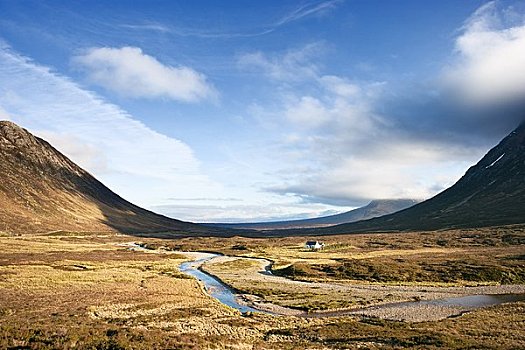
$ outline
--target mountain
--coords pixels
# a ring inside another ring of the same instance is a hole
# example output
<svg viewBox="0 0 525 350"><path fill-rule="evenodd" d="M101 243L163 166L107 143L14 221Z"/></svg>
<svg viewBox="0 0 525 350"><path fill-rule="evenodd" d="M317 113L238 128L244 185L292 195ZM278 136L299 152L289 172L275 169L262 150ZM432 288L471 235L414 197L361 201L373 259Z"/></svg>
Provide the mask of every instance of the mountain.
<svg viewBox="0 0 525 350"><path fill-rule="evenodd" d="M414 206L396 213L369 220L335 226L318 230L317 233L330 234L354 232L419 230L430 230L456 228L474 228L525 223L525 121L487 153L478 163L470 168L454 185L430 199Z"/></svg>
<svg viewBox="0 0 525 350"><path fill-rule="evenodd" d="M45 141L33 135L12 122L0 121L0 231L19 234L48 232L56 230L77 231L114 231L130 233L173 232L206 234L217 230L168 218L143 209L124 200Z"/></svg>
<svg viewBox="0 0 525 350"><path fill-rule="evenodd" d="M207 226L240 229L267 230L283 229L302 228L311 228L331 226L345 223L349 223L381 216L399 211L415 205L419 201L411 199L395 199L391 200L376 200L372 201L367 205L344 213L328 216L308 219L284 221L272 222L244 223L232 224L223 223L213 224L206 224Z"/></svg>

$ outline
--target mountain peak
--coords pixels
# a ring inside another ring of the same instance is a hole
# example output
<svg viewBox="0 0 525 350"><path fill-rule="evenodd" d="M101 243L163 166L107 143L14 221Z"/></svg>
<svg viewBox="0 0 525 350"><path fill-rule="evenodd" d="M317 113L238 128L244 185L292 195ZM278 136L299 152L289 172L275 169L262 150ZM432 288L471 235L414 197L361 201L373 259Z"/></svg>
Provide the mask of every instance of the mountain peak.
<svg viewBox="0 0 525 350"><path fill-rule="evenodd" d="M0 123L0 137L8 140L13 142L17 139L28 137L29 135L33 136L27 131L13 122L5 120L1 120Z"/></svg>
<svg viewBox="0 0 525 350"><path fill-rule="evenodd" d="M45 141L33 135L28 131L9 121L0 121L0 204L0 229L16 233L35 233L58 230L83 231L157 232L169 231L189 233L193 232L206 233L214 230L168 218L143 209L128 202L116 194Z"/></svg>
<svg viewBox="0 0 525 350"><path fill-rule="evenodd" d="M0 129L8 128L19 129L23 129L15 123L11 121L7 120L0 120Z"/></svg>
<svg viewBox="0 0 525 350"><path fill-rule="evenodd" d="M88 173L82 169L53 147L47 142L35 136L25 129L10 121L0 121L0 155L6 164L10 164L10 168L23 167L27 170L31 168L34 173L44 176L51 176L56 177L56 180L67 181L72 176L84 176ZM36 177L32 180L38 181Z"/></svg>
<svg viewBox="0 0 525 350"><path fill-rule="evenodd" d="M242 229L269 230L288 229L299 229L322 227L330 226L378 217L399 211L411 207L420 201L413 199L378 199L372 201L365 206L343 213L327 216L314 218L285 221L249 223L229 224L206 224L209 226Z"/></svg>

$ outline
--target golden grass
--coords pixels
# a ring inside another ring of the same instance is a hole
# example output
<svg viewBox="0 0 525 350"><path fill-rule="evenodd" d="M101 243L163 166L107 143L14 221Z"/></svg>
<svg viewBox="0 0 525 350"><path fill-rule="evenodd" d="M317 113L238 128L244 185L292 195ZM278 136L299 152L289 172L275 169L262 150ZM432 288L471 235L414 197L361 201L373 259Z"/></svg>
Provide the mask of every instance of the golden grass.
<svg viewBox="0 0 525 350"><path fill-rule="evenodd" d="M117 244L133 241L132 237L106 233L94 234L57 232L49 234L18 237L0 237L0 348L16 347L42 349L70 348L91 349L140 349L163 348L190 349L284 349L397 348L401 347L426 348L523 348L525 343L522 327L525 313L523 303L481 310L459 318L437 322L411 324L349 317L309 319L293 317L276 317L260 314L242 315L206 295L197 281L179 273L177 267L185 258L179 254L133 251ZM472 248L479 239L468 237L469 243L462 243L460 232L436 235L380 235L341 236L325 238L327 249L319 254L302 250L305 238L267 239L225 238L188 238L170 242L144 238L139 240L153 246L180 245L197 250L215 250L238 255L267 257L273 260L308 262L313 265L329 263L334 266L350 256L371 260L401 257L408 260L431 256L443 259L467 253L503 257L523 251L522 246L482 245ZM375 296L356 293L327 292L314 286L307 288L294 283L280 284L257 279L261 261L236 259L207 267L237 287L246 287L272 301L295 307L343 307L374 301ZM439 246L436 241L447 238L450 246ZM395 300L399 295L383 296L384 301Z"/></svg>
<svg viewBox="0 0 525 350"><path fill-rule="evenodd" d="M0 294L0 347L16 346L43 347L47 341L56 348L63 340L53 338L66 325L72 333L66 337L73 343L85 344L97 344L97 348L117 340L105 334L115 328L127 336L118 343L140 348L171 347L188 347L187 340L192 339L192 344L197 348L222 348L249 347L262 340L266 331L283 321L266 316L242 317L239 312L223 305L205 294L198 282L180 273L177 266L186 259L179 254L127 251L124 247L116 245L123 241L114 237L98 237L98 242L72 237L59 237L39 236L33 240L24 238L2 238L0 242L5 248L0 253ZM139 333L143 339L137 344L130 342ZM298 319L287 324L309 322ZM34 334L35 330L46 339L41 339ZM89 325L88 329L78 325Z"/></svg>
<svg viewBox="0 0 525 350"><path fill-rule="evenodd" d="M226 241L216 243L217 251L238 256L237 260L204 265L204 269L213 274L242 292L256 295L267 301L283 306L310 310L321 309L346 308L381 303L440 297L453 296L455 291L420 292L427 287L453 287L497 285L501 283L522 283L525 271L520 256L524 255L525 230L521 228L511 228L480 231L464 230L446 232L335 236L316 238L326 243L325 249L318 251L311 251L304 248L305 238L295 237L270 239L266 240L235 238L229 247ZM311 284L297 283L269 277L260 274L262 261L247 260L250 256L272 260L274 273L285 271L284 275L299 281L320 282ZM402 287L390 291L376 288L381 286ZM199 241L209 243L209 239L202 239L192 243L196 246ZM321 282L329 282L339 287L326 286Z"/></svg>

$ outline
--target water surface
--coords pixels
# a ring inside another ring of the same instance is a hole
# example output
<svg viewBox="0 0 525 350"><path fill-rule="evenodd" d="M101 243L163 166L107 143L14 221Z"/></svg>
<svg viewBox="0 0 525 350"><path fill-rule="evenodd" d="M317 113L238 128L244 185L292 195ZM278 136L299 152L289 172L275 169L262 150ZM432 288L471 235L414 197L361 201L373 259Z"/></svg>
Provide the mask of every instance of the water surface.
<svg viewBox="0 0 525 350"><path fill-rule="evenodd" d="M198 269L201 264L219 255L210 253L209 256L193 261L182 263L179 267L180 271L186 274L193 276L204 284L206 290L210 295L226 305L242 312L262 312L262 311L243 304L238 301L238 297L231 288L216 278Z"/></svg>
<svg viewBox="0 0 525 350"><path fill-rule="evenodd" d="M415 302L417 304L430 305L449 306L456 307L462 307L470 309L478 308L483 307L487 307L509 302L525 301L525 294L502 294L498 295L473 295L461 297L457 297L442 299L425 301L421 301ZM413 304L414 302L409 302L406 304Z"/></svg>
<svg viewBox="0 0 525 350"><path fill-rule="evenodd" d="M394 307L399 308L408 308L433 306L440 307L453 307L460 308L466 311L484 307L487 307L509 302L525 301L525 294L511 294L489 295L481 294L483 295L473 295L458 297L453 297L435 300L412 301L392 303L350 310L330 311L315 313L306 313L301 316L314 317L323 317L338 316L355 313L359 311L374 309L386 309ZM210 295L226 305L242 312L258 312L269 313L246 305L238 301L238 296L233 289L215 277L199 269L200 266L205 262L219 256L218 254L208 253L205 257L192 261L182 263L179 267L180 271L196 278L204 284L206 290ZM271 274L270 269L265 272Z"/></svg>

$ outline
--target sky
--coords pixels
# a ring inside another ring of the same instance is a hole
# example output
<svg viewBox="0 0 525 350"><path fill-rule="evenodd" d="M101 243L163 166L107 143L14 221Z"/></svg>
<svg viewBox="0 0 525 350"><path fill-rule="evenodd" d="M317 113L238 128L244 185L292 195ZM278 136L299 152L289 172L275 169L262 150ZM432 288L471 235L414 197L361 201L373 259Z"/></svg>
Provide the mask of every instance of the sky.
<svg viewBox="0 0 525 350"><path fill-rule="evenodd" d="M376 199L429 198L453 184L491 148L520 123L525 115L525 1L440 0L216 1L54 1L0 0L0 119L11 120L49 142L128 201L175 218L198 222L242 222L308 218L348 211Z"/></svg>

